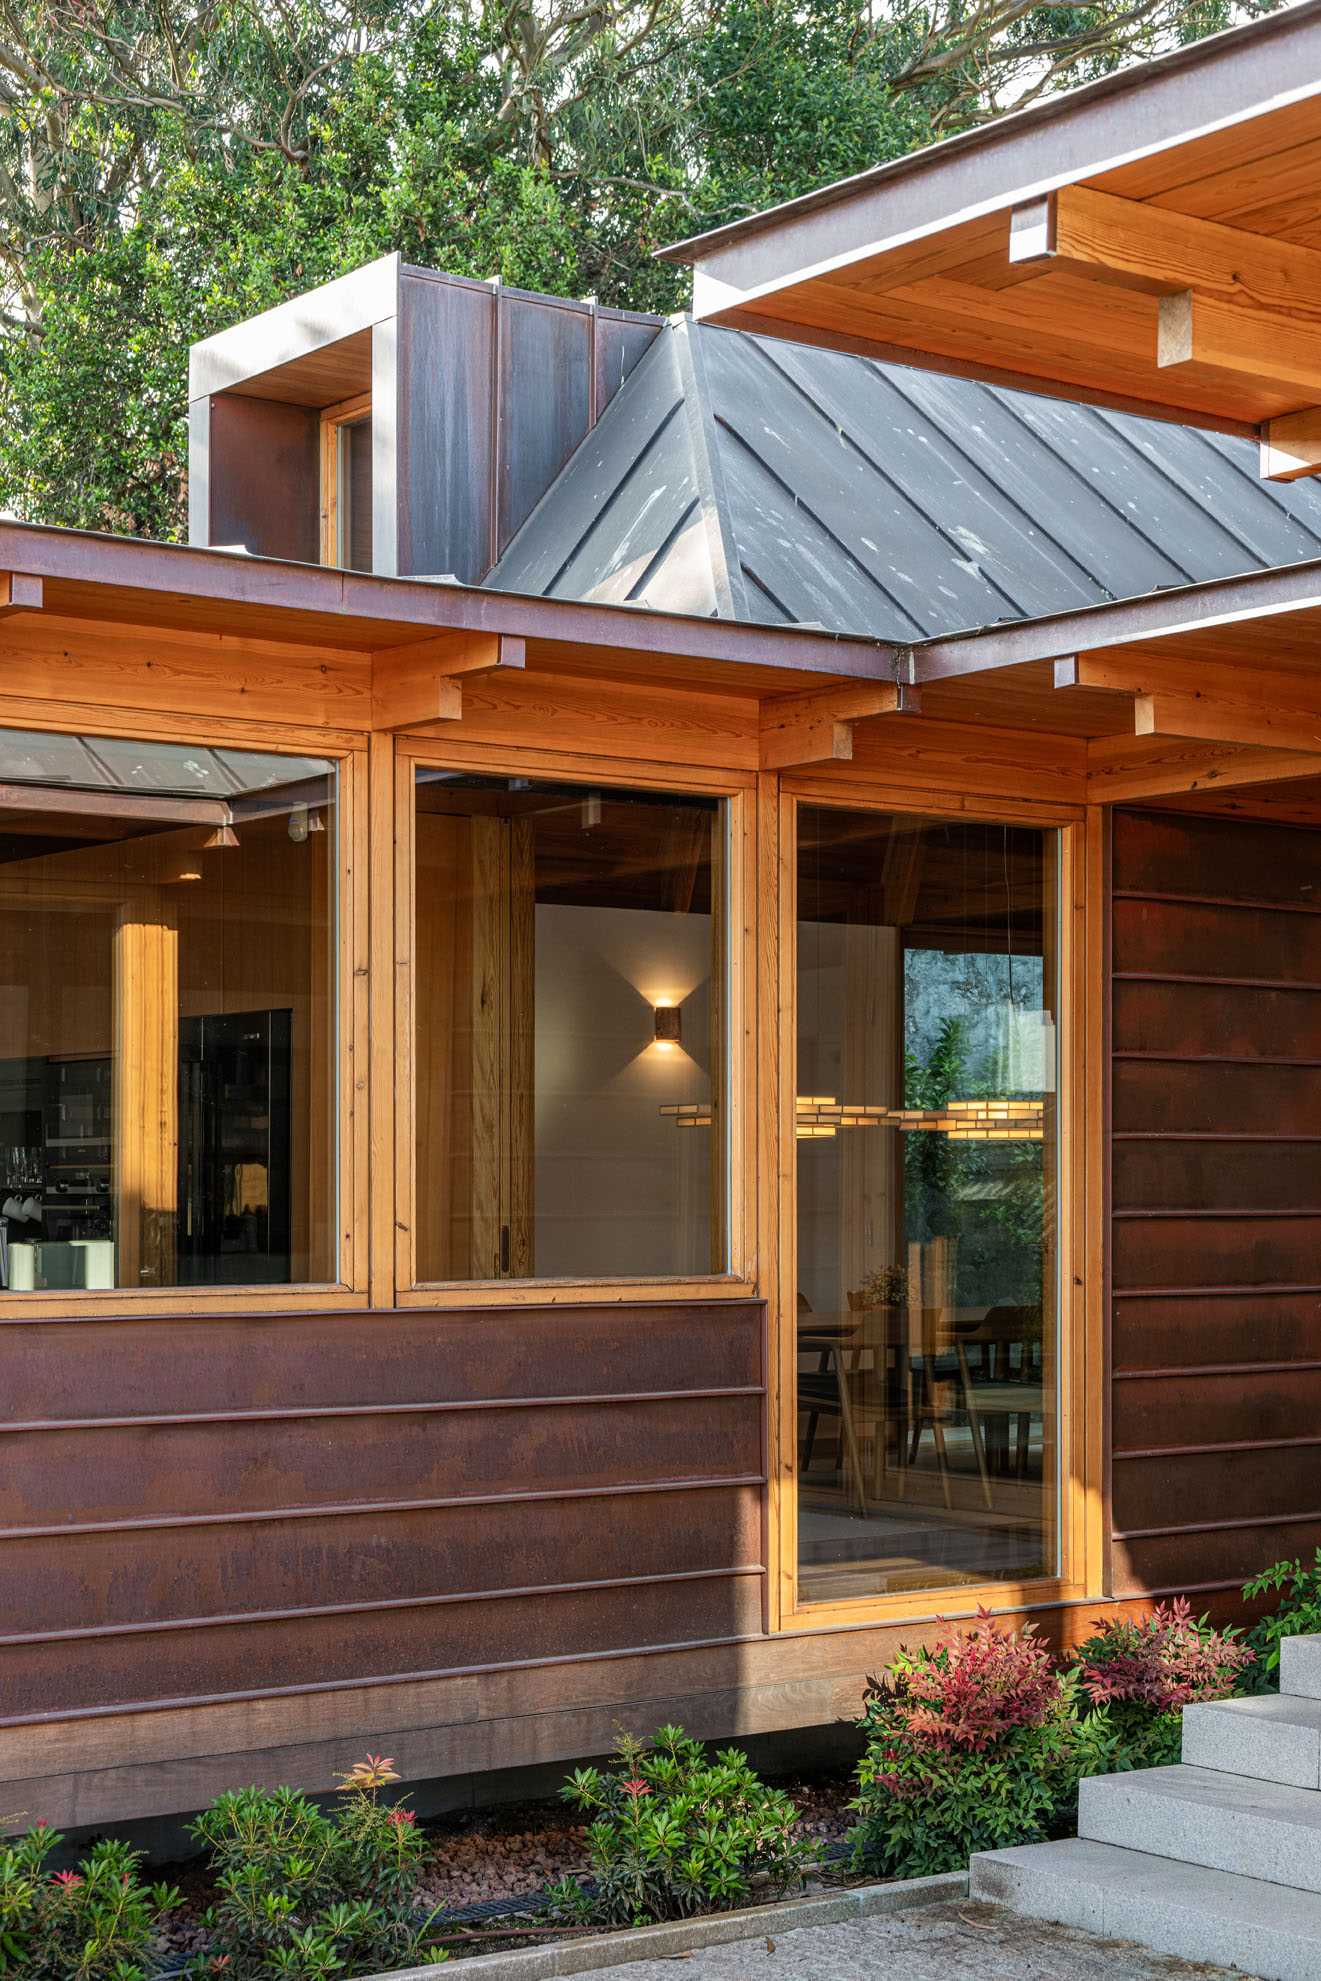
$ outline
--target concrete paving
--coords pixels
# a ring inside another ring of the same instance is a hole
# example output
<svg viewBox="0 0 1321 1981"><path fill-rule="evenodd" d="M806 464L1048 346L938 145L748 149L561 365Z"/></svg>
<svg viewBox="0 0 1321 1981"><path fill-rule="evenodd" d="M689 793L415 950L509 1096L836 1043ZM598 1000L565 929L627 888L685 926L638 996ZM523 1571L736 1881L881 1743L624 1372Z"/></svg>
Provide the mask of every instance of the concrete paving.
<svg viewBox="0 0 1321 1981"><path fill-rule="evenodd" d="M1192 1981L1192 1977L1229 1977L1230 1971L1153 1954L1128 1943L1101 1939L973 1901L961 1901L715 1946L695 1952L596 1970L592 1981Z"/></svg>

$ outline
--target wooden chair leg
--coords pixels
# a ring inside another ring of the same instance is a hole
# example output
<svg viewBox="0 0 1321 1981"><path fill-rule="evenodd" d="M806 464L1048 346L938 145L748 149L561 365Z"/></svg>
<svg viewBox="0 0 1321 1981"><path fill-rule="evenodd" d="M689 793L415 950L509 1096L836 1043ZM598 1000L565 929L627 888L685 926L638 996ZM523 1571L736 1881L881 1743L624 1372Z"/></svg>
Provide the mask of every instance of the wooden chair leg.
<svg viewBox="0 0 1321 1981"><path fill-rule="evenodd" d="M819 1412L814 1410L809 1413L802 1466L802 1470L805 1474L810 1469L819 1419Z"/></svg>
<svg viewBox="0 0 1321 1981"><path fill-rule="evenodd" d="M867 1510L866 1487L853 1416L853 1410L841 1357L837 1350L835 1364L840 1403L843 1438L849 1464L852 1470L860 1515L865 1516Z"/></svg>
<svg viewBox="0 0 1321 1981"><path fill-rule="evenodd" d="M948 1460L943 1423L938 1406L933 1396L931 1408L931 1423L941 1482L944 1504L947 1511L951 1508L951 1501Z"/></svg>
<svg viewBox="0 0 1321 1981"><path fill-rule="evenodd" d="M985 1508L990 1511L993 1504L980 1418L974 1403L969 1370L964 1345L956 1342L956 1349L963 1388L964 1407L969 1421L970 1432L979 1472Z"/></svg>

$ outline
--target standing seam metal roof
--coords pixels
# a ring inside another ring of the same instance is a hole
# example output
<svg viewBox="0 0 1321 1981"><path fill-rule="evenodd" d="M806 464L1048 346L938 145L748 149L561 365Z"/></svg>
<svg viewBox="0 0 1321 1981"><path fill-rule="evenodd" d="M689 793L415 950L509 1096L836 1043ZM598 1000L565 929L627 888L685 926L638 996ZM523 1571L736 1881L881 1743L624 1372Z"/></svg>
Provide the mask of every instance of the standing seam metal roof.
<svg viewBox="0 0 1321 1981"><path fill-rule="evenodd" d="M1252 442L678 319L664 329L489 575L491 586L533 595L635 604L757 623L787 623L908 642L1300 561L1321 554L1321 486L1262 483Z"/></svg>

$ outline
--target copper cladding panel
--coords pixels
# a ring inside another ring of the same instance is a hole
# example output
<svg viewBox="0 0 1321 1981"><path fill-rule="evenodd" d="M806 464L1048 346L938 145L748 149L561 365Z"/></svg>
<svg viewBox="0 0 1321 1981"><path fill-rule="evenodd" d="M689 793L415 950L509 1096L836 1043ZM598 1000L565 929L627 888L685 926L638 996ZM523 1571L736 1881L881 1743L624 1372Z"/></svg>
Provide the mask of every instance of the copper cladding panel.
<svg viewBox="0 0 1321 1981"><path fill-rule="evenodd" d="M0 1511L0 1699L7 1720L613 1653L756 1633L763 1613L764 1311L755 1301L633 1307L20 1323L0 1328L8 1375Z"/></svg>
<svg viewBox="0 0 1321 1981"><path fill-rule="evenodd" d="M1111 1200L1113 1565L1116 1594L1194 1590L1228 1595L1257 1568L1321 1543L1321 832L1252 822L1134 812L1115 815L1113 863Z"/></svg>

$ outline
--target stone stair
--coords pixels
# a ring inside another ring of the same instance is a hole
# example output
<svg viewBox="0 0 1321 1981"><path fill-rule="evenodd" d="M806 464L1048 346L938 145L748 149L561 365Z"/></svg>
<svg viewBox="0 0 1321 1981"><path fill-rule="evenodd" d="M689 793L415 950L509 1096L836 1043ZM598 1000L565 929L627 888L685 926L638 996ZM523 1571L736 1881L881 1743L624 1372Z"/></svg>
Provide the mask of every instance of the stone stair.
<svg viewBox="0 0 1321 1981"><path fill-rule="evenodd" d="M1317 1981L1321 1974L1321 1636L1288 1639L1282 1647L1280 1694L1190 1707L1184 1710L1181 1765L1090 1779L1080 1789L1078 1838L976 1855L970 1863L970 1893L1022 1913L1197 1961L1237 1968L1264 1981Z"/></svg>

